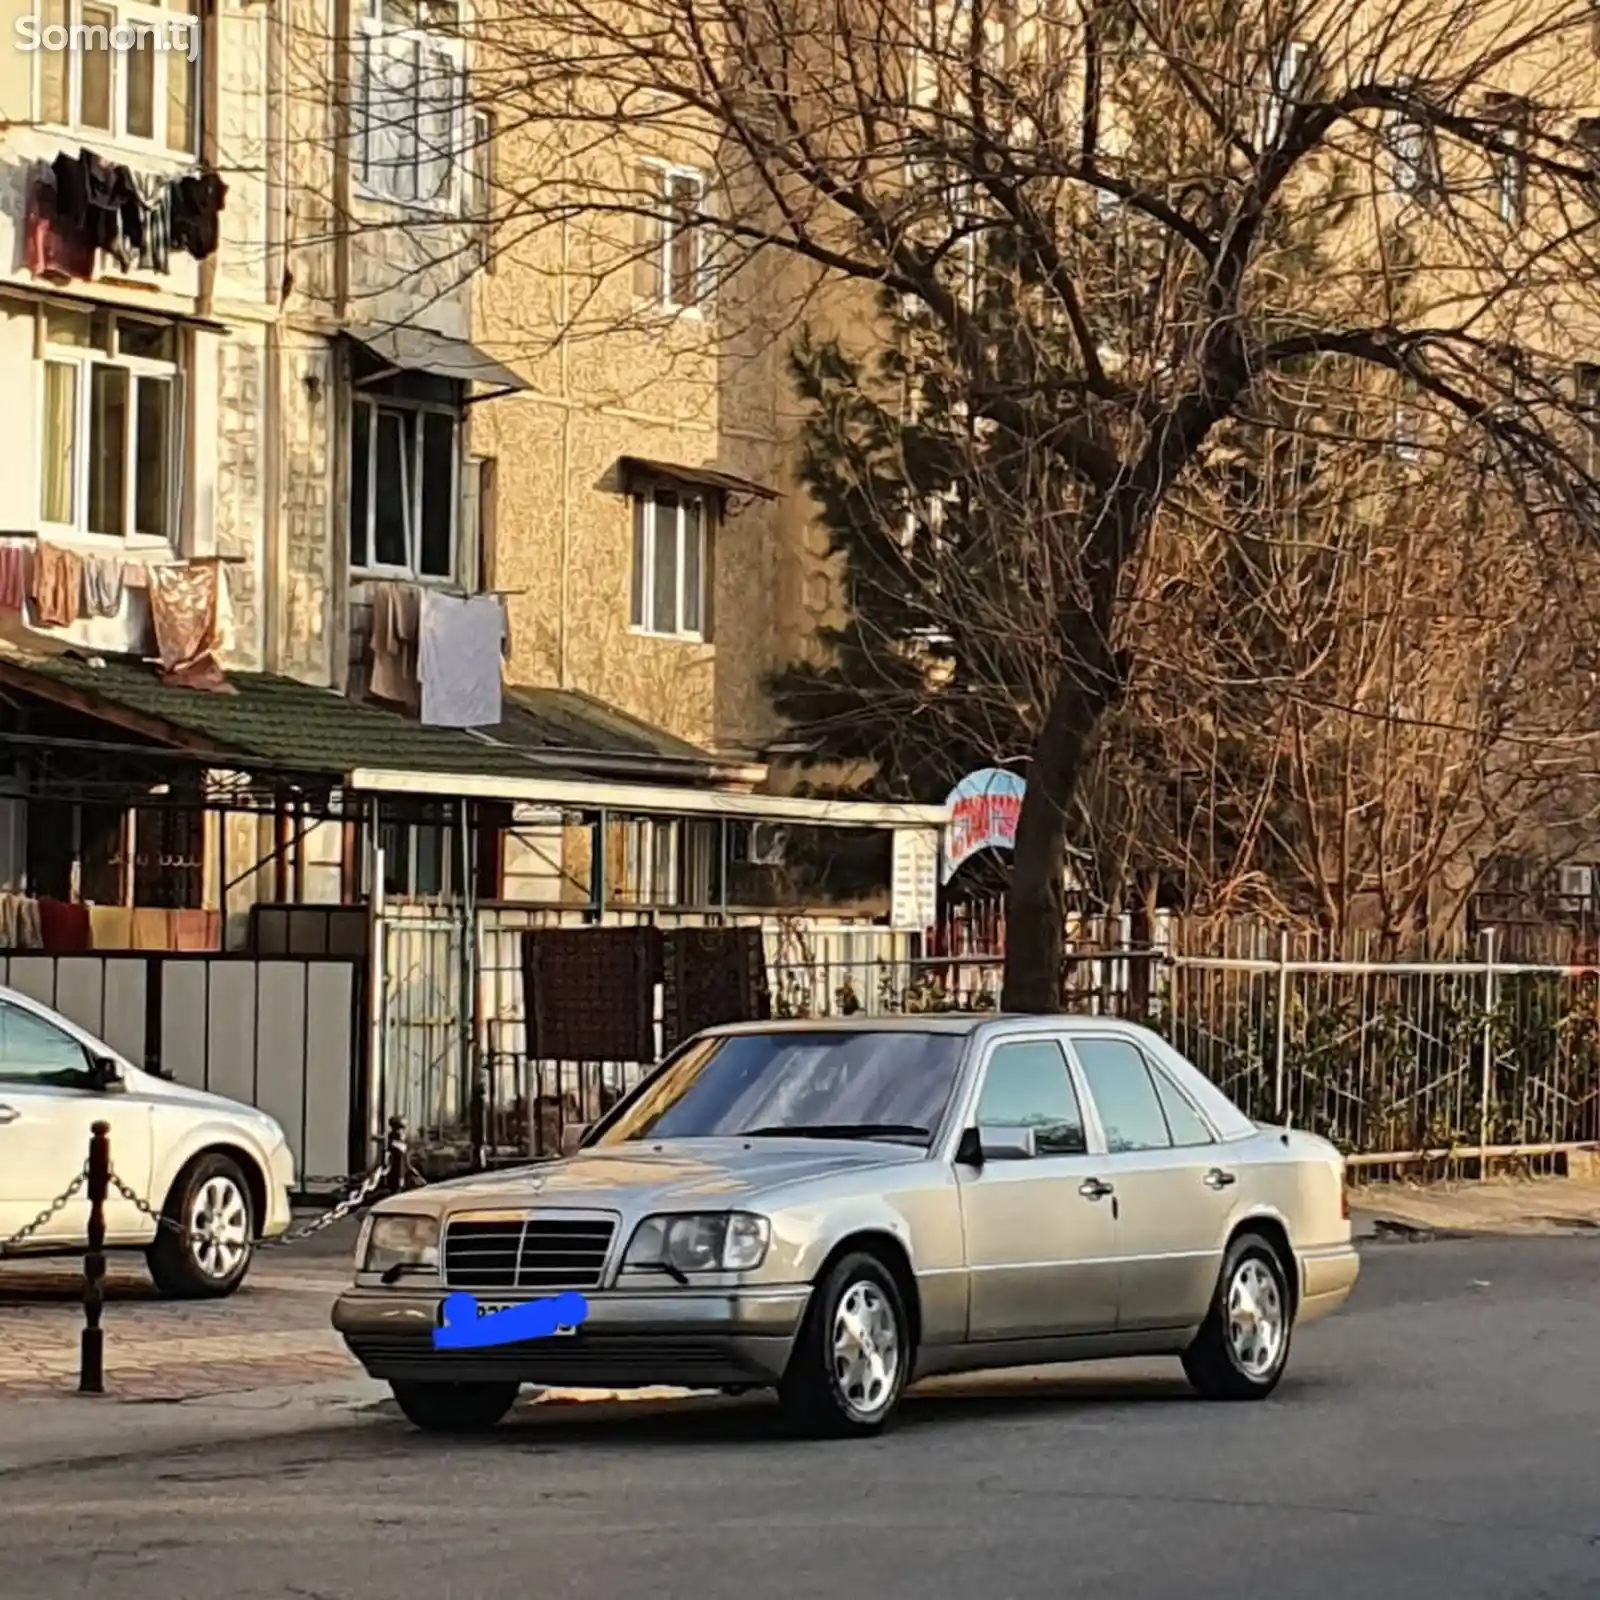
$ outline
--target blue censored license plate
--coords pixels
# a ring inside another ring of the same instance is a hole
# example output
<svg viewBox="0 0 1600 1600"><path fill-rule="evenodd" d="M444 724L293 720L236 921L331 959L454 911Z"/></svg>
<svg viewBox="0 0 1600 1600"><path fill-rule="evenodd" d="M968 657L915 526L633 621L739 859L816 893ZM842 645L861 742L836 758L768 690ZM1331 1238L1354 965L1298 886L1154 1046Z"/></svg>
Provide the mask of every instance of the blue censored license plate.
<svg viewBox="0 0 1600 1600"><path fill-rule="evenodd" d="M481 1319L514 1309L528 1302L486 1301L478 1301L476 1309L477 1317ZM552 1330L552 1336L573 1336L579 1331L575 1325L559 1325ZM444 1322L443 1307L441 1303L439 1314L440 1325Z"/></svg>

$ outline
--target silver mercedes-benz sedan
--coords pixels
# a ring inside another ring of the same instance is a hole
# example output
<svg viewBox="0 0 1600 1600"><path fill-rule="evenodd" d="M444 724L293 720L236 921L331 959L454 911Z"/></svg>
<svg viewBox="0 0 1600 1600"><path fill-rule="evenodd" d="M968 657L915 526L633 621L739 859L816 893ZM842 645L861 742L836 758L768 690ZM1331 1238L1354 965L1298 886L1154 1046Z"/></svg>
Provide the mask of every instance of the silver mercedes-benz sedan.
<svg viewBox="0 0 1600 1600"><path fill-rule="evenodd" d="M441 1184L380 1202L361 1229L353 1285L337 1300L332 1321L371 1376L386 1380L412 1423L441 1432L490 1428L512 1407L520 1386L775 1388L787 1420L803 1433L868 1435L886 1424L910 1381L936 1374L1131 1355L1178 1357L1196 1390L1219 1399L1263 1399L1279 1384L1294 1328L1338 1308L1358 1277L1341 1154L1319 1136L1258 1125L1153 1032L1111 1019L920 1016L867 1021L759 1023L716 1029L688 1043L590 1129L566 1159ZM560 1295L587 1312L545 1336L436 1348L449 1296L473 1296L477 1317Z"/></svg>

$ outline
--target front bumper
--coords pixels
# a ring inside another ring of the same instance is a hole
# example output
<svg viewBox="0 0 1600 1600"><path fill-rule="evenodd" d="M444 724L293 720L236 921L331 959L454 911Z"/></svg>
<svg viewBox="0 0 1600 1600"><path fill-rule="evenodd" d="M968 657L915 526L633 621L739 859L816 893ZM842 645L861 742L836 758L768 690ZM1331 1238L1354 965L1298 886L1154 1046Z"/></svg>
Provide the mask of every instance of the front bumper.
<svg viewBox="0 0 1600 1600"><path fill-rule="evenodd" d="M435 1350L432 1341L445 1291L420 1292L354 1287L342 1294L333 1308L332 1323L358 1361L374 1379L408 1381L511 1381L548 1386L608 1388L771 1386L784 1374L812 1289L809 1285L766 1288L596 1293L587 1296L589 1316L576 1333L475 1350Z"/></svg>
<svg viewBox="0 0 1600 1600"><path fill-rule="evenodd" d="M294 1184L294 1158L292 1150L285 1141L271 1152L266 1177L266 1213L262 1220L260 1234L263 1239L277 1239L286 1234L292 1223L291 1195Z"/></svg>

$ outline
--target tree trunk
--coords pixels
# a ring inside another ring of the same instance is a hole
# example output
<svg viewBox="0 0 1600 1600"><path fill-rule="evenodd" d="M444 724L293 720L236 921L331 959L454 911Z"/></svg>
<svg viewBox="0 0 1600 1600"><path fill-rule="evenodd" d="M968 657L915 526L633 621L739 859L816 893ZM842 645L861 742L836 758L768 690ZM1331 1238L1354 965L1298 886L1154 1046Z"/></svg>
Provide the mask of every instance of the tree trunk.
<svg viewBox="0 0 1600 1600"><path fill-rule="evenodd" d="M1083 612L1066 620L1067 660L1078 664L1064 670L1031 757L1017 829L1007 901L1006 945L1001 1010L1013 1013L1046 1014L1061 1009L1064 930L1063 882L1069 809L1082 774L1087 748L1103 717L1118 700L1125 685L1127 663L1109 651L1109 603L1101 611L1104 623Z"/></svg>

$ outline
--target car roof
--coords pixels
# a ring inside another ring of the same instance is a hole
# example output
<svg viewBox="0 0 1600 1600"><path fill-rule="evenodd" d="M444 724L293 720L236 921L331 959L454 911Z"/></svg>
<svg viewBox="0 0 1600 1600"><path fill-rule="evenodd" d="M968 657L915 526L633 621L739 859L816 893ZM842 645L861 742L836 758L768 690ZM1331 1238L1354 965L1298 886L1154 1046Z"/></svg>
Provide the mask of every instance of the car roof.
<svg viewBox="0 0 1600 1600"><path fill-rule="evenodd" d="M830 1032L853 1033L866 1031L965 1034L972 1032L979 1024L992 1018L990 1013L940 1013L936 1014L912 1014L866 1017L798 1018L728 1024L705 1030L708 1034L727 1035L784 1032Z"/></svg>
<svg viewBox="0 0 1600 1600"><path fill-rule="evenodd" d="M704 1031L721 1035L781 1032L922 1032L965 1035L991 1025L1067 1032L1096 1031L1106 1028L1141 1028L1137 1022L1112 1016L1072 1014L1041 1014L977 1011L967 1012L914 1013L871 1016L778 1019L721 1025Z"/></svg>

